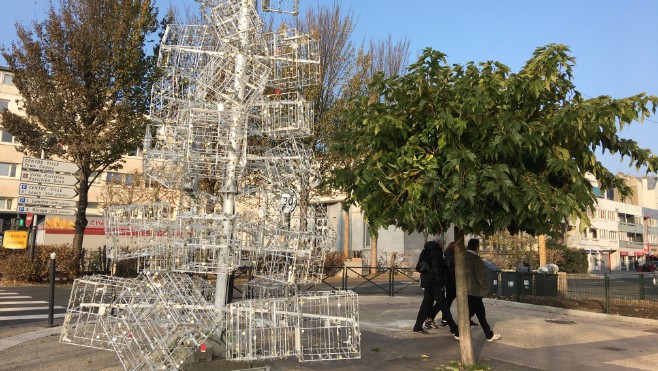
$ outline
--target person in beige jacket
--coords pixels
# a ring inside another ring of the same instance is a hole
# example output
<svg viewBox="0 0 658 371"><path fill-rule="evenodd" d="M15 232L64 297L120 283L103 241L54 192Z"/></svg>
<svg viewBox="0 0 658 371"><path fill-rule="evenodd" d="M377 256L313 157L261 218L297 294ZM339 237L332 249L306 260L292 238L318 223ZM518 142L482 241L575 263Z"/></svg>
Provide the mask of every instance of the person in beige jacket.
<svg viewBox="0 0 658 371"><path fill-rule="evenodd" d="M487 321L485 308L483 302L483 297L487 295L489 290L489 284L487 276L487 268L481 258L478 254L480 243L479 239L470 239L467 246L467 251L465 259L465 266L469 311L470 318L475 314L484 333L486 338L490 342L500 339L501 335L493 332Z"/></svg>

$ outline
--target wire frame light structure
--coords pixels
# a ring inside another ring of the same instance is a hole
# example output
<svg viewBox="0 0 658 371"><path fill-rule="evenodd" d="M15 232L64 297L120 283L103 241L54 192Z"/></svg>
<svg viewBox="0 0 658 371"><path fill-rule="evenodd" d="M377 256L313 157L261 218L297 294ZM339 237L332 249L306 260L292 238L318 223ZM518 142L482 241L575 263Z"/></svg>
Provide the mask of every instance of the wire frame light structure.
<svg viewBox="0 0 658 371"><path fill-rule="evenodd" d="M303 95L320 80L318 42L297 30L283 27L273 32L265 32L254 0L199 0L203 23L198 25L168 25L161 42L158 63L163 73L151 90L151 123L144 137L144 173L156 182L189 195L194 204L213 199L221 206L221 211L191 208L188 212L164 203L112 206L106 212L106 239L114 262L137 258L140 272L136 278L89 276L74 281L60 342L116 352L126 370L178 369L210 335L225 345L225 360L245 361L293 356L301 362L360 358L358 298L352 291L299 292L302 285L318 283L322 279L324 257L337 238L327 222L326 208L309 202L309 192L320 179L312 152L299 140L312 134L314 111ZM251 280L245 284L242 300L226 303L228 275L239 267L251 267ZM260 11L297 15L299 9L298 0L260 1ZM218 194L212 195L198 189L202 182L217 182ZM216 276L214 285L193 275ZM249 145L256 136L259 147Z"/></svg>

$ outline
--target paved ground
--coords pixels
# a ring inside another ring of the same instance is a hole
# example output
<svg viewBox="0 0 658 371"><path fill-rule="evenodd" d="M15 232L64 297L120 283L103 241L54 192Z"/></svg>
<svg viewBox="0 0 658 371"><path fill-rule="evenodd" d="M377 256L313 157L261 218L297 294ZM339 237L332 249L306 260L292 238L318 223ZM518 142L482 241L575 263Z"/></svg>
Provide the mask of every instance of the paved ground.
<svg viewBox="0 0 658 371"><path fill-rule="evenodd" d="M502 334L502 339L492 343L486 342L480 328L472 329L474 354L480 363L491 366L493 370L658 370L658 321L541 307L524 304L485 299L488 317L495 331ZM450 336L446 328L433 330L431 335L415 335L411 330L421 297L359 296L360 311L362 358L357 360L299 363L292 359L265 362L237 363L222 361L203 362L190 365L189 370L233 370L261 366L270 366L272 370L447 370L450 362L460 360L459 342ZM121 364L114 353L60 344L57 330L45 328L43 323L0 328L0 370L122 370Z"/></svg>

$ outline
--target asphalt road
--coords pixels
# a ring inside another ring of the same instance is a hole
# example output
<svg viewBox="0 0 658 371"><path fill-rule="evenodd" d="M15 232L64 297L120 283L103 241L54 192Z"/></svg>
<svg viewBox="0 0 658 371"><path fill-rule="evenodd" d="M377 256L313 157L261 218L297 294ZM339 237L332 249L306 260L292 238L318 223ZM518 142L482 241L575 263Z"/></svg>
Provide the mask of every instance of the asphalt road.
<svg viewBox="0 0 658 371"><path fill-rule="evenodd" d="M49 285L39 285L37 286L0 286L0 327L7 327L24 324L44 322L48 322L49 304ZM59 318L63 317L68 303L71 289L70 285L55 287L54 317Z"/></svg>

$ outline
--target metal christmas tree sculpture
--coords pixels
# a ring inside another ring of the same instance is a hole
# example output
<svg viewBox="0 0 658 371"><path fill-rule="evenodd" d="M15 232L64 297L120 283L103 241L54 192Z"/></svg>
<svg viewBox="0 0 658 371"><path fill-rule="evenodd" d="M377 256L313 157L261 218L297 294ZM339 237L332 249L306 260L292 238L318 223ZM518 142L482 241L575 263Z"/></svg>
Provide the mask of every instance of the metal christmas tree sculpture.
<svg viewBox="0 0 658 371"><path fill-rule="evenodd" d="M322 279L324 256L336 240L322 206L308 202L308 190L321 179L314 166L313 154L301 141L313 131L313 105L304 99L305 90L319 83L320 66L317 42L305 34L283 27L273 32L265 32L253 0L200 0L203 25L168 25L162 41L158 63L164 74L152 89L152 121L144 140L144 173L164 186L191 195L191 208L174 216L174 206L162 203L108 207L106 214L106 237L113 261L136 259L141 271L138 277L87 276L74 282L60 341L76 345L115 351L127 370L177 369L210 338L224 344L226 360L258 360L294 356L303 361L360 358L360 337L357 296L351 291L300 291L300 285L317 283ZM227 303L228 276L239 267L250 267L254 278L245 284L243 300ZM298 0L262 1L262 11L297 14ZM217 194L199 191L200 182L216 184ZM216 276L215 286L200 278L191 278L200 275ZM207 206L215 201L221 202L221 211Z"/></svg>

